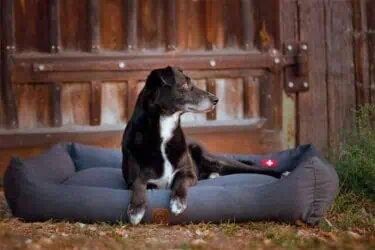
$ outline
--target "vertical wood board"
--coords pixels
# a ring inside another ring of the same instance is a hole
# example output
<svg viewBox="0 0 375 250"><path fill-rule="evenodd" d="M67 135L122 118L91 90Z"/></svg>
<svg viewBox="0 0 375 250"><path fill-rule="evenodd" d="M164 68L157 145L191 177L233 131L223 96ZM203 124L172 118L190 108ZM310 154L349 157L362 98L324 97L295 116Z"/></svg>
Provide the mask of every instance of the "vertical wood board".
<svg viewBox="0 0 375 250"><path fill-rule="evenodd" d="M355 89L354 63L353 58L354 51L353 50L354 46L353 39L353 21L352 4L350 0L343 0L339 2L335 1L326 1L326 11L327 57L329 61L327 69L327 75L328 93L327 97L328 113L328 129L330 144L336 145L340 139L340 132L345 132L352 128L354 120L354 110L356 102Z"/></svg>
<svg viewBox="0 0 375 250"><path fill-rule="evenodd" d="M300 40L309 41L309 45L310 65L314 65L310 69L310 85L311 87L309 91L298 95L298 116L299 124L298 131L300 144L312 143L321 150L327 149L328 143L328 126L327 103L327 78L326 80L327 62L326 45L325 38L326 40L325 5L324 0L307 1L299 0Z"/></svg>
<svg viewBox="0 0 375 250"><path fill-rule="evenodd" d="M127 101L129 97L127 93L127 84L124 82L106 82L102 84L102 107L101 105L102 111L102 125L112 125L125 124L126 120L127 105Z"/></svg>
<svg viewBox="0 0 375 250"><path fill-rule="evenodd" d="M68 84L64 84L62 88L61 99L62 97L62 117L63 125L90 125L90 96L91 92L89 83L70 83Z"/></svg>
<svg viewBox="0 0 375 250"><path fill-rule="evenodd" d="M116 50L114 51L124 50L125 40L125 29L124 25L126 25L125 18L125 13L124 0L101 0L100 11L101 43L101 47L106 50Z"/></svg>

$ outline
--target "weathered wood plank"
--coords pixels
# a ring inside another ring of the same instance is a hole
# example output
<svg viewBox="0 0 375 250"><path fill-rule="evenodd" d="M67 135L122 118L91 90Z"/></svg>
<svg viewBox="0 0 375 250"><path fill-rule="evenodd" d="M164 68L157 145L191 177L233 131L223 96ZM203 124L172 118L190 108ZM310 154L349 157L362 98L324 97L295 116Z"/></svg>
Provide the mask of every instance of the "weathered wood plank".
<svg viewBox="0 0 375 250"><path fill-rule="evenodd" d="M300 32L300 40L309 41L310 59L310 65L314 65L310 70L311 89L307 92L298 94L298 118L299 122L298 131L300 144L311 143L321 150L327 149L328 143L328 126L327 103L327 81L326 77L327 65L327 59L325 39L325 15L324 0L307 1L299 0Z"/></svg>
<svg viewBox="0 0 375 250"><path fill-rule="evenodd" d="M126 12L126 21L125 25L126 29L126 35L127 39L126 41L127 45L127 49L128 51L132 51L137 50L138 46L138 26L139 6L139 1L137 0L125 0Z"/></svg>
<svg viewBox="0 0 375 250"><path fill-rule="evenodd" d="M213 93L211 94L216 95L216 80L212 78L210 78L206 80L206 81L207 86L206 87L208 92ZM217 114L217 106L215 109L207 113L206 114L207 120L216 120Z"/></svg>
<svg viewBox="0 0 375 250"><path fill-rule="evenodd" d="M13 0L14 5L15 31L16 46L18 51L36 51L47 52L50 50L49 46L49 42L46 38L46 34L48 34L48 21L49 17L48 12L49 10L48 1L31 1Z"/></svg>
<svg viewBox="0 0 375 250"><path fill-rule="evenodd" d="M282 131L284 143L284 148L294 148L297 144L298 140L297 129L297 94L286 94L286 92L283 88L282 109ZM280 4L282 7L282 11L280 11L280 38L282 43L292 40L299 40L299 30L298 9L297 4L298 0L282 0ZM289 76L294 73L292 69L286 69L283 76L282 81L285 82L285 78ZM286 44L286 48L288 51L288 44Z"/></svg>
<svg viewBox="0 0 375 250"><path fill-rule="evenodd" d="M280 30L279 26L280 22L280 16L274 13L278 10L283 11L280 7L280 1L268 0L257 1L253 1L254 11L255 29L256 35L255 39L257 47L263 51L266 51L271 48L275 48L280 49L281 47L279 42L280 40Z"/></svg>
<svg viewBox="0 0 375 250"><path fill-rule="evenodd" d="M177 19L177 42L179 49L184 50L198 50L206 48L206 20L205 16L206 2L212 2L210 1L194 1L176 0L176 9L178 14Z"/></svg>
<svg viewBox="0 0 375 250"><path fill-rule="evenodd" d="M260 87L259 78L255 78L251 76L247 77L245 77L243 81L243 98L244 118L255 118L260 116Z"/></svg>
<svg viewBox="0 0 375 250"><path fill-rule="evenodd" d="M101 48L108 50L124 50L125 38L125 11L124 0L100 0L100 15L101 21L100 19L101 31Z"/></svg>
<svg viewBox="0 0 375 250"><path fill-rule="evenodd" d="M369 72L369 68L368 47L366 34L367 30L366 9L366 1L360 0L352 0L353 12L354 39L354 53L356 90L356 101L357 105L361 105L370 102L370 91Z"/></svg>
<svg viewBox="0 0 375 250"><path fill-rule="evenodd" d="M87 3L89 3L88 12L89 17L90 35L90 51L93 52L99 52L100 50L100 43L101 45L100 38L101 38L100 33L100 4L99 0L91 0Z"/></svg>
<svg viewBox="0 0 375 250"><path fill-rule="evenodd" d="M79 51L89 51L90 42L88 14L87 8L88 4L88 0L83 0L79 1L73 0L65 0L60 2L60 11L61 33L61 38L62 46L64 50Z"/></svg>
<svg viewBox="0 0 375 250"><path fill-rule="evenodd" d="M61 35L60 14L60 0L50 0L49 3L49 25L50 45L50 52L53 53L58 53L61 49Z"/></svg>
<svg viewBox="0 0 375 250"><path fill-rule="evenodd" d="M6 116L4 108L3 95L3 66L4 50L3 45L4 47L3 38L3 32L0 32L0 128L4 128L6 125ZM3 1L0 1L0 29L3 29Z"/></svg>
<svg viewBox="0 0 375 250"><path fill-rule="evenodd" d="M61 102L62 84L60 83L54 83L50 85L51 89L51 93L52 111L52 123L53 127L61 127L62 125L62 107Z"/></svg>
<svg viewBox="0 0 375 250"><path fill-rule="evenodd" d="M23 68L30 72L30 66L32 74L40 73L44 74L48 72L55 72L64 71L68 72L81 71L121 71L144 70L151 70L157 67L164 67L168 65L178 66L184 69L197 69L201 70L208 69L265 69L272 68L274 65L272 57L266 54L256 53L244 53L244 54L212 55L177 55L172 57L167 55L153 56L146 57L140 56L135 57L125 56L113 56L109 55L103 56L75 56L71 57L65 56L48 57L27 55L23 56L15 56L14 60L15 68Z"/></svg>
<svg viewBox="0 0 375 250"><path fill-rule="evenodd" d="M355 77L353 55L353 49L354 47L352 34L353 24L352 2L349 0L343 0L339 2L335 1L326 1L326 17L327 23L326 27L327 51L327 57L329 61L327 68L328 93L327 97L328 109L328 127L329 141L330 145L336 145L341 140L339 131L343 132L347 131L352 127L354 120L354 109L356 104L355 97Z"/></svg>
<svg viewBox="0 0 375 250"><path fill-rule="evenodd" d="M67 85L63 85L62 90L61 96L62 104L62 117L63 125L90 125L90 95L91 97L90 84L88 83L81 83L75 82L77 83L71 83Z"/></svg>
<svg viewBox="0 0 375 250"><path fill-rule="evenodd" d="M36 127L50 127L51 125L51 109L52 103L50 87L47 85L41 84L37 84L35 85L36 107Z"/></svg>
<svg viewBox="0 0 375 250"><path fill-rule="evenodd" d="M212 152L219 153L240 153L249 154L247 153L260 154L274 152L281 149L280 140L280 135L279 131L265 131L257 127L249 128L249 126L217 126L215 127L183 128L187 135L198 140ZM45 146L48 147L56 143L63 141L75 142L92 145L116 148L120 147L123 133L123 129L100 131L84 131L75 128L69 130L61 131L61 129L44 133L22 133L2 135L2 140L0 142L0 150L8 148L31 147Z"/></svg>
<svg viewBox="0 0 375 250"><path fill-rule="evenodd" d="M243 29L243 48L246 50L250 50L254 48L254 36L255 32L254 15L254 11L253 0L241 0L241 14Z"/></svg>
<svg viewBox="0 0 375 250"><path fill-rule="evenodd" d="M6 49L5 53L10 51L15 51L16 47L15 28L15 20L14 15L15 13L13 0L4 0L3 3L3 17L4 39L6 47Z"/></svg>
<svg viewBox="0 0 375 250"><path fill-rule="evenodd" d="M17 101L19 110L18 114L19 126L22 129L27 129L45 127L50 127L50 103L51 99L49 97L50 93L48 85L40 84L28 84L26 85L19 85L15 88Z"/></svg>
<svg viewBox="0 0 375 250"><path fill-rule="evenodd" d="M241 4L240 0L224 0L223 6L224 8L224 22L226 27L225 30L225 49L235 49L240 47L243 42L243 32L242 25L241 10ZM250 11L249 15L253 14Z"/></svg>
<svg viewBox="0 0 375 250"><path fill-rule="evenodd" d="M280 14L283 10L280 5L280 1L266 0L262 1L253 1L256 32L256 46L265 53L269 53L272 55L276 55L274 49L281 50L280 27ZM263 98L270 106L267 115L271 115L270 116L266 125L268 129L272 129L281 130L282 126L282 93L283 85L280 71L276 71L273 75L266 76L265 81L271 80L272 84L269 90L264 89L267 93L267 99ZM266 78L270 77L270 79Z"/></svg>
<svg viewBox="0 0 375 250"><path fill-rule="evenodd" d="M216 79L216 95L219 99L219 102L216 107L216 120L239 120L244 118L243 110L244 112L243 104L244 106L243 99L243 83L241 78L238 79L234 78L228 79Z"/></svg>
<svg viewBox="0 0 375 250"><path fill-rule="evenodd" d="M127 118L127 102L128 98L127 91L127 83L123 82L103 82L102 87L102 125L112 125L125 124L127 121L126 116Z"/></svg>
<svg viewBox="0 0 375 250"><path fill-rule="evenodd" d="M164 22L165 8L166 8L164 0L142 0L139 4L140 13L139 18L139 48L143 50L164 50L165 46L165 27Z"/></svg>
<svg viewBox="0 0 375 250"><path fill-rule="evenodd" d="M375 104L375 1L369 0L366 1L367 16L368 32L367 39L368 37L369 55L370 77L370 84L371 82L370 91L370 95L371 103Z"/></svg>
<svg viewBox="0 0 375 250"><path fill-rule="evenodd" d="M11 79L10 66L10 56L16 51L15 36L14 10L13 0L5 0L3 3L3 25L4 29L3 38L4 49L3 54L3 91L5 112L7 117L7 124L9 128L17 128L18 124L17 107L13 88Z"/></svg>
<svg viewBox="0 0 375 250"><path fill-rule="evenodd" d="M177 16L176 9L176 0L167 0L167 10L166 23L168 24L168 28L166 29L167 43L167 49L168 51L172 51L177 49L177 19L176 14Z"/></svg>
<svg viewBox="0 0 375 250"><path fill-rule="evenodd" d="M102 89L101 82L99 81L92 81L91 84L91 88L90 107L90 124L94 126L100 125L101 123L101 119L102 115L101 111L102 105Z"/></svg>
<svg viewBox="0 0 375 250"><path fill-rule="evenodd" d="M264 127L264 128L269 129L274 129L274 124L273 107L274 103L273 96L273 90L272 86L274 82L274 75L271 73L266 73L266 74L259 78L260 84L260 115L261 117L266 119L266 123Z"/></svg>

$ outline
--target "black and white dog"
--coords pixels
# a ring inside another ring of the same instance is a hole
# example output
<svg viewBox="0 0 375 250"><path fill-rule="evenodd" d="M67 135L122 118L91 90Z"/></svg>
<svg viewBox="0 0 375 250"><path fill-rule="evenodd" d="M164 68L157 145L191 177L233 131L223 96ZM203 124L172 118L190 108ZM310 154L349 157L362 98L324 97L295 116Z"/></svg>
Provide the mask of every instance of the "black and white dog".
<svg viewBox="0 0 375 250"><path fill-rule="evenodd" d="M202 146L194 142L187 142L180 124L180 116L186 112L207 112L213 109L218 102L217 97L194 86L190 78L184 74L180 68L169 67L153 70L148 77L145 86L139 95L132 116L125 129L122 142L123 162L123 175L127 184L133 192L132 199L127 212L131 223L136 224L140 223L147 207L147 188L167 188L172 190L170 202L170 211L175 215L182 213L187 207L187 193L188 187L196 184L199 179L209 178L224 175L238 173L259 173L279 177L280 174L269 169L255 167L250 161L245 163L227 159L207 152Z"/></svg>

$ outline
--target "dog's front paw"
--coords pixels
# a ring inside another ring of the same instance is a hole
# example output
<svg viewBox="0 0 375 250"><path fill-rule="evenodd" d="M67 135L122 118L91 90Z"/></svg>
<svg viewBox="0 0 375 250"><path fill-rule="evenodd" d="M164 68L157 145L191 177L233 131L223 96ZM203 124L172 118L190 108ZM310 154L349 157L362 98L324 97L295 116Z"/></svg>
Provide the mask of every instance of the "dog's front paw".
<svg viewBox="0 0 375 250"><path fill-rule="evenodd" d="M182 213L187 207L187 203L186 199L178 198L180 197L175 197L170 200L170 209L173 214L177 216L178 215Z"/></svg>
<svg viewBox="0 0 375 250"><path fill-rule="evenodd" d="M140 223L145 213L145 208L143 207L134 208L130 205L129 205L127 213L128 215L129 221L132 225L136 225Z"/></svg>

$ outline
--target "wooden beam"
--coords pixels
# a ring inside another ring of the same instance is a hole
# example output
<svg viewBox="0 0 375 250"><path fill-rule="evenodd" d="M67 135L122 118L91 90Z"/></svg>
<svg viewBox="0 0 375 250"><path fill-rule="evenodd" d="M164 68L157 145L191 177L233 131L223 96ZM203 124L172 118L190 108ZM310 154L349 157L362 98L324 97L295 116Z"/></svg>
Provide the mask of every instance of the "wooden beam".
<svg viewBox="0 0 375 250"><path fill-rule="evenodd" d="M51 86L52 112L52 123L53 127L61 127L62 125L62 115L61 100L62 84L60 83L52 83Z"/></svg>
<svg viewBox="0 0 375 250"><path fill-rule="evenodd" d="M86 143L91 143L110 138L115 138L120 142L124 130L124 126L104 127L82 126L74 126L76 127L62 128L45 128L21 130L19 129L11 131L7 130L0 130L1 139L0 142L0 149L50 145L64 141ZM188 124L183 124L183 130L189 135L193 136L222 134L223 135L227 134L260 132L259 130L263 125L265 121L261 119L254 119L249 121L213 121L203 124L190 123ZM258 143L254 143L255 145L259 145ZM249 138L243 138L247 140Z"/></svg>
<svg viewBox="0 0 375 250"><path fill-rule="evenodd" d="M101 45L100 38L100 1L98 0L90 0L89 3L89 20L90 34L91 38L90 40L91 44L90 49L91 52L99 52L100 50L100 43Z"/></svg>
<svg viewBox="0 0 375 250"><path fill-rule="evenodd" d="M61 39L60 18L60 0L51 0L49 1L50 7L49 13L50 31L50 47L51 53L57 53L61 51Z"/></svg>
<svg viewBox="0 0 375 250"><path fill-rule="evenodd" d="M353 128L355 116L353 111L356 104L355 85L353 84L355 81L354 62L353 58L354 52L354 41L351 33L347 33L348 30L353 30L353 21L352 4L351 0L343 0L339 2L335 1L327 1L325 11L327 23L326 27L327 61L327 102L328 110L327 114L328 118L328 124L329 146L339 147L338 145L343 139L338 131L349 131ZM314 108L316 113L319 109ZM310 64L314 65L315 63Z"/></svg>
<svg viewBox="0 0 375 250"><path fill-rule="evenodd" d="M255 29L253 9L253 0L241 0L241 8L242 12L241 13L241 17L243 25L243 45L245 50L250 50L254 48L254 39Z"/></svg>
<svg viewBox="0 0 375 250"><path fill-rule="evenodd" d="M367 30L366 9L366 1L358 0L352 0L353 12L354 43L354 51L355 73L356 104L357 106L369 103L370 99L370 87L368 47L366 34Z"/></svg>
<svg viewBox="0 0 375 250"><path fill-rule="evenodd" d="M368 40L369 65L371 65L369 72L370 76L370 80L371 84L370 89L370 102L374 104L375 104L375 1L369 0L367 0L367 7L366 5L367 13L367 21L368 29L367 36Z"/></svg>
<svg viewBox="0 0 375 250"><path fill-rule="evenodd" d="M35 73L56 72L63 71L69 72L80 71L121 71L146 70L151 70L158 67L164 67L167 65L179 66L186 70L198 69L201 70L208 69L212 70L225 69L269 69L275 67L273 57L265 53L255 53L227 54L197 54L179 55L171 56L167 55L149 56L132 56L128 55L104 56L90 56L88 55L66 56L61 55L57 56L19 55L14 56L14 63L29 68L31 63L32 71ZM280 64L284 62L283 60Z"/></svg>
<svg viewBox="0 0 375 250"><path fill-rule="evenodd" d="M15 52L16 48L15 31L15 26L14 9L14 5L13 0L4 0L3 7L3 14L4 22L3 20L4 30L4 39L6 47L6 53L11 53Z"/></svg>
<svg viewBox="0 0 375 250"><path fill-rule="evenodd" d="M68 85L71 82L88 82L93 80L104 81L120 81L135 80L146 79L150 72L150 70L131 71L98 71L94 72L90 71L72 72L66 73L68 72L46 72L42 74L34 74L30 72L25 68L21 69L14 69L12 75L13 83L28 84L33 82L40 83L61 82ZM242 77L250 75L255 76L262 76L265 72L265 70L259 69L230 69L226 70L186 70L183 72L193 78L202 78L219 77L223 78Z"/></svg>
<svg viewBox="0 0 375 250"><path fill-rule="evenodd" d="M166 27L167 45L167 50L169 51L173 51L177 49L177 33L176 4L176 0L168 0L167 3L167 15L166 22L167 29Z"/></svg>
<svg viewBox="0 0 375 250"><path fill-rule="evenodd" d="M0 106L4 105L1 103L3 100L3 61L4 54L3 41L3 29L4 31L3 24L3 1L0 1L0 40ZM1 123L0 125L1 127Z"/></svg>
<svg viewBox="0 0 375 250"><path fill-rule="evenodd" d="M125 4L127 11L126 18L125 27L127 27L127 50L129 51L133 51L137 49L138 45L138 25L139 5L139 1L137 0L125 0Z"/></svg>
<svg viewBox="0 0 375 250"><path fill-rule="evenodd" d="M7 116L7 121L8 127L13 129L18 127L18 122L17 107L14 93L11 78L11 60L10 56L16 51L15 36L14 11L14 5L12 0L5 0L3 3L3 9L2 7L3 15L3 24L4 36L3 51L4 49L3 58L3 90L5 111Z"/></svg>
<svg viewBox="0 0 375 250"><path fill-rule="evenodd" d="M49 11L50 33L50 49L51 53L59 53L61 50L61 40L60 17L60 0L49 0L50 7ZM61 127L62 125L61 97L61 92L62 84L59 82L55 82L50 85L51 91L52 115L51 114L52 122L52 127Z"/></svg>
<svg viewBox="0 0 375 250"><path fill-rule="evenodd" d="M91 89L90 108L90 124L94 126L100 125L101 123L101 113L102 89L101 82L99 81L92 81L91 84Z"/></svg>
<svg viewBox="0 0 375 250"><path fill-rule="evenodd" d="M206 80L207 86L206 88L208 92L214 95L216 95L216 80L211 78ZM216 120L216 107L215 109L211 111L206 114L207 120Z"/></svg>

